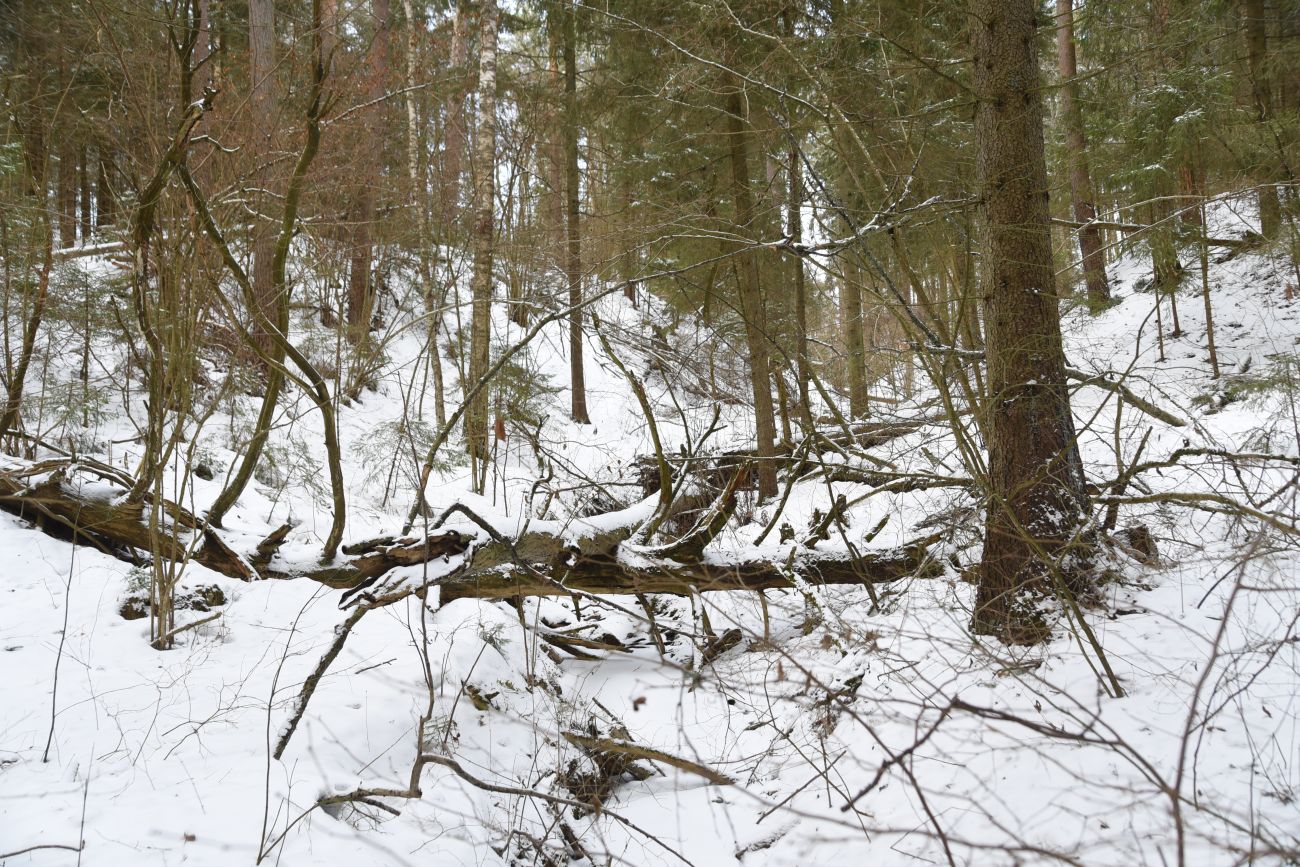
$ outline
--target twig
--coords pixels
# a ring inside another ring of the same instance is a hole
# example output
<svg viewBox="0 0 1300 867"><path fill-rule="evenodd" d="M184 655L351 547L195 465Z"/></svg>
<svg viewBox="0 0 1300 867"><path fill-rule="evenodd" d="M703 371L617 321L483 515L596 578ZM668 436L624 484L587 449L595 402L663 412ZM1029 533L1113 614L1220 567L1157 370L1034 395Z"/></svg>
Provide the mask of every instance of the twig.
<svg viewBox="0 0 1300 867"><path fill-rule="evenodd" d="M211 622L220 618L223 612L218 611L202 619L188 623L173 629L167 633L159 637L155 642L155 646L163 646L177 635Z"/></svg>
<svg viewBox="0 0 1300 867"><path fill-rule="evenodd" d="M81 852L85 846L84 841L78 846L74 846L62 844L41 844L35 845L22 849L0 854L0 862L13 857L39 850L54 849Z"/></svg>

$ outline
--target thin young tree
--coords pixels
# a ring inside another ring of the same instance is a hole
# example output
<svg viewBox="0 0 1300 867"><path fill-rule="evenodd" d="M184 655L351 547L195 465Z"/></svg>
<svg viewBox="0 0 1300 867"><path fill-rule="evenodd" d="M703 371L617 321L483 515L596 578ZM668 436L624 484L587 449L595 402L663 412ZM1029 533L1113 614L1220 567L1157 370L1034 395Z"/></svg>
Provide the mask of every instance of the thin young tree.
<svg viewBox="0 0 1300 867"><path fill-rule="evenodd" d="M480 11L479 78L473 197L474 219L472 230L473 268L471 280L471 309L470 360L467 381L462 385L466 392L487 374L490 358L492 279L494 248L494 218L495 172L498 8L495 0L486 0ZM483 388L470 402L465 418L465 430L473 487L476 492L481 492L486 480L488 421L488 389Z"/></svg>
<svg viewBox="0 0 1300 867"><path fill-rule="evenodd" d="M573 0L561 0L564 77L564 153L566 205L565 212L566 255L565 269L568 286L568 302L573 311L570 316L569 337L571 384L571 416L574 423L589 424L583 364L582 269L579 146L579 124L576 82L576 30Z"/></svg>

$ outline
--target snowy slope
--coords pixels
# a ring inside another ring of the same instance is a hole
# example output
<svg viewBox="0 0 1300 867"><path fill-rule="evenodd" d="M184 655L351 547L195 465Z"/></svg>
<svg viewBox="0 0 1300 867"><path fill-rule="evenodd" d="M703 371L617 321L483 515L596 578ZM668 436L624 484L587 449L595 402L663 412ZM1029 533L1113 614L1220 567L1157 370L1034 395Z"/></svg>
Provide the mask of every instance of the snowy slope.
<svg viewBox="0 0 1300 867"><path fill-rule="evenodd" d="M132 579L126 563L44 536L13 516L0 513L0 589L0 852L85 841L84 853L45 848L5 859L4 864L420 864L579 863L660 864L1190 864L1281 863L1300 852L1300 584L1295 539L1225 513L1156 501L1124 505L1120 524L1146 523L1161 550L1156 564L1115 553L1103 596L1086 617L1126 695L1109 696L1097 654L1059 621L1049 645L1014 649L973 639L966 629L975 592L961 571L978 558L979 516L961 487L868 496L865 485L811 479L796 486L780 519L802 529L841 492L853 501L845 536L856 539L889 518L870 545L884 547L943 528L944 575L876 590L848 587L656 600L655 619L667 652L661 657L634 598L615 598L609 611L554 598L511 607L463 598L440 608L412 598L364 618L321 683L283 760L268 758L301 687L344 619L337 592L303 580L239 584L191 564L185 583L220 586L228 600L221 619L188 632L173 652L149 649L146 620L123 620L117 611ZM1117 402L1112 391L1081 384L1073 398L1090 479L1115 478L1117 410L1121 462L1160 460L1181 447L1297 456L1294 368L1300 303L1285 300L1289 262L1253 252L1212 265L1210 277L1222 378L1210 379L1198 272L1190 270L1178 299L1182 337L1167 337L1161 362L1140 250L1111 269L1118 304L1099 316L1066 314L1067 354L1075 369L1124 377L1130 389L1189 422L1174 428ZM354 540L396 530L409 503L401 438L383 439L413 420L421 338L411 329L392 342L376 389L341 411ZM563 389L551 398L541 440L553 459L555 489L597 478L620 503L639 499L629 462L651 444L627 383L590 340L587 375L593 425L569 425ZM1211 454L1144 475L1129 496L1214 492L1263 510L1295 511L1295 465L1261 459L1238 471ZM229 519L233 539L256 540L287 517L298 520L285 559L313 557L328 526L310 446L285 491L256 484ZM429 489L435 507L464 500L508 532L521 527L538 465L524 435L511 431L489 496L468 496L464 466L451 466ZM575 810L570 802L594 768L565 733L633 742L683 761L640 760L646 779L618 776L601 796L603 814ZM872 452L900 468L960 475L950 432L932 424ZM701 398L674 408L663 376L640 367L672 448L707 427L713 407ZM768 503L713 543L710 558L790 554L775 533L752 545L774 508ZM313 809L318 799L359 789L406 790L419 753L457 762L425 765L419 796ZM275 437L286 453L320 438L313 409L295 392ZM567 369L561 323L545 329L528 362L563 387ZM663 315L612 295L596 305L605 328L641 333L640 318ZM545 526L570 527L605 494L589 489L557 495ZM219 467L235 459L221 433L235 417L224 407L197 437ZM571 630L624 650L591 650L585 660L547 645L538 636ZM718 447L745 440L744 407L724 406ZM739 643L704 659L703 610L715 635L739 628ZM105 444L132 432L118 407L87 440ZM688 358L711 339L685 326L673 337ZM218 492L221 477L183 492L200 507ZM1234 232L1230 202L1214 211L1214 234ZM688 766L702 764L735 782L713 786ZM921 390L899 414L919 413L932 395ZM111 460L130 464L130 445L116 445ZM497 333L519 336L501 315Z"/></svg>

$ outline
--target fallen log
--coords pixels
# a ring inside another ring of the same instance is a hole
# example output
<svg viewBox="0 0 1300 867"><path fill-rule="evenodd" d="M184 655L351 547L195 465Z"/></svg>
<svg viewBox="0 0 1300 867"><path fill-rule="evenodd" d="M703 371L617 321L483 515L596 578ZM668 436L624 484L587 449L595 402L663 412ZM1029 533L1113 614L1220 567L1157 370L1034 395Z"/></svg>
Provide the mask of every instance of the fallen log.
<svg viewBox="0 0 1300 867"><path fill-rule="evenodd" d="M127 501L120 471L108 465L68 459L0 470L0 508L35 521L47 532L59 531L75 542L86 543L109 554L135 563L139 558L134 552L149 552L173 561L191 560L227 576L247 581L257 577L251 563L231 549L209 524L171 501L163 501L160 517L165 523L160 533L149 527L150 499ZM78 473L97 478L103 486L88 485L73 478Z"/></svg>
<svg viewBox="0 0 1300 867"><path fill-rule="evenodd" d="M595 595L653 593L678 595L733 590L790 589L802 582L814 585L855 585L885 583L915 575L933 576L939 565L928 556L926 540L894 549L874 550L854 558L832 555L796 559L790 566L758 558L731 564L701 562L629 565L611 557L582 557L557 569L544 571L517 566L481 572L475 566L451 580L440 583L442 602L464 597L499 599L564 595L576 592Z"/></svg>
<svg viewBox="0 0 1300 867"><path fill-rule="evenodd" d="M741 472L736 490L755 490L757 483L757 463L760 459L755 448L741 448L695 455L665 454L665 458L675 478L685 474L698 481L703 492L720 491L727 487L734 473ZM830 428L816 431L817 442L840 448L871 449L912 433L929 424L946 422L945 418L871 422L853 422L845 428ZM660 477L658 457L654 455L641 455L634 458L638 481L645 496L659 491ZM777 444L774 460L783 466L798 462L804 451L798 444Z"/></svg>
<svg viewBox="0 0 1300 867"><path fill-rule="evenodd" d="M620 547L629 537L636 523L630 511L626 522L612 521L606 529L573 541L556 532L535 530L510 539L492 533L489 539L452 530L399 539L382 539L348 546L346 558L329 565L293 566L270 559L288 531L279 527L248 555L239 554L210 524L176 504L164 500L161 511L167 522L155 531L148 523L152 502L126 500L127 480L114 468L89 462L62 460L0 469L0 508L35 521L46 532L74 540L135 564L154 554L169 560L194 562L234 579L308 578L338 589L363 590L394 570L462 556L465 560L448 575L428 582L441 588L442 601L466 597L497 599L574 594L690 594L701 592L787 588L808 584L875 584L938 571L928 551L936 536L891 549L873 549L856 557L807 550L778 563L760 558L724 564L697 559L682 561L653 556L655 549L639 548L620 558ZM88 474L101 483L88 483L77 474Z"/></svg>

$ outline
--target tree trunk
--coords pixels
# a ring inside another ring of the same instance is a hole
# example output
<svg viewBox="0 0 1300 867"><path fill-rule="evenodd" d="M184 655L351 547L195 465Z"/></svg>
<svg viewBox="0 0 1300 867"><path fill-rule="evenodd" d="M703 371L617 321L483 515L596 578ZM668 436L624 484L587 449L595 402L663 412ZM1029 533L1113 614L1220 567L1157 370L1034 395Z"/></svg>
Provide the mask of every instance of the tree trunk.
<svg viewBox="0 0 1300 867"><path fill-rule="evenodd" d="M1077 68L1073 26L1073 0L1056 0L1059 73L1062 81L1060 96L1069 158L1071 199L1075 219L1085 225L1078 233L1089 308L1096 313L1109 304L1110 296L1105 267L1101 234L1097 227L1086 225L1096 218L1096 212L1087 156L1087 144L1077 81Z"/></svg>
<svg viewBox="0 0 1300 867"><path fill-rule="evenodd" d="M468 74L468 32L470 15L466 0L456 0L450 56L452 83L447 101L447 113L444 136L444 149L443 176L441 180L443 220L446 226L452 225L459 209L460 185L467 145L467 126L465 112L466 81Z"/></svg>
<svg viewBox="0 0 1300 867"><path fill-rule="evenodd" d="M769 373L770 357L758 263L759 251L742 249L745 242L741 240L737 271L741 314L744 320L754 404L757 453L759 458L758 487L760 498L772 497L777 493L776 470L773 459L775 452L776 424ZM755 228L749 165L749 135L744 94L735 75L728 73L726 113L735 225L740 235L745 236Z"/></svg>
<svg viewBox="0 0 1300 867"><path fill-rule="evenodd" d="M1244 0L1242 8L1246 35L1247 60L1258 123L1266 127L1272 122L1272 97L1267 73L1264 68L1267 48L1267 36L1265 24L1265 8L1263 0ZM1280 229L1281 211L1277 188L1273 184L1276 179L1276 172L1267 165L1260 167L1256 177L1262 184L1257 192L1261 231L1265 238L1276 238Z"/></svg>
<svg viewBox="0 0 1300 867"><path fill-rule="evenodd" d="M989 394L988 419L989 485L985 537L973 629L1012 642L1033 642L1046 637L1025 596L1028 590L1050 595L1058 552L1076 530L1085 495L1066 384L1050 236L1040 80L1036 47L1036 0L970 0L974 56L973 85L979 100L975 118L976 162L986 224L983 276Z"/></svg>
<svg viewBox="0 0 1300 867"><path fill-rule="evenodd" d="M496 117L496 84L498 8L495 0L486 0L481 9L477 131L475 152L474 179L473 267L471 282L472 298L470 360L465 390L472 388L487 374L490 355L494 216ZM471 401L466 414L465 429L473 489L481 494L488 455L488 388L483 388Z"/></svg>
<svg viewBox="0 0 1300 867"><path fill-rule="evenodd" d="M195 25L197 32L197 40L193 50L192 65L194 73L193 84L195 97L201 97L205 89L212 84L212 29L211 0L197 0Z"/></svg>
<svg viewBox="0 0 1300 867"><path fill-rule="evenodd" d="M569 338L571 381L571 417L576 424L590 424L587 407L583 359L583 311L577 308L582 300L582 275L580 213L580 182L578 140L578 119L576 85L576 31L573 0L563 0L563 51L565 106L564 132L566 211L566 258L565 263L569 304L573 309L569 322Z"/></svg>
<svg viewBox="0 0 1300 867"><path fill-rule="evenodd" d="M250 108L255 155L259 164L265 165L271 157L275 107L274 80L275 67L274 0L248 0L248 13L251 93ZM253 334L261 350L275 359L275 345L260 322L278 322L279 300L276 296L272 264L275 254L275 235L268 221L255 219L253 233L253 285L261 317L254 316ZM282 378L272 370L268 376L267 391L279 391ZM264 189L270 180L264 171L261 185ZM267 213L264 208L258 207L259 213Z"/></svg>
<svg viewBox="0 0 1300 867"><path fill-rule="evenodd" d="M21 347L17 364L8 372L8 379L5 404L0 417L0 435L19 430L23 395L26 377L34 351L48 298L51 271L53 263L53 230L48 220L44 221L44 252L42 264L38 273L36 290L29 313L23 327Z"/></svg>
<svg viewBox="0 0 1300 867"><path fill-rule="evenodd" d="M793 277L795 336L795 352L798 412L806 433L812 430L813 418L809 389L809 383L812 374L808 348L807 296L803 258L795 255L792 259ZM793 244L802 243L802 208L803 194L801 168L797 151L792 149L790 156L790 200L788 215L788 233Z"/></svg>
<svg viewBox="0 0 1300 867"><path fill-rule="evenodd" d="M850 409L850 417L856 419L865 418L869 411L868 389L866 380L863 305L862 288L859 281L862 275L862 269L850 266L846 261L839 281L840 291L839 296L842 331L847 359L846 367Z"/></svg>
<svg viewBox="0 0 1300 867"><path fill-rule="evenodd" d="M440 298L434 295L434 242L428 204L428 176L420 161L420 126L416 103L416 82L418 35L421 31L417 24L411 0L402 0L408 31L406 80L407 134L407 156L411 193L411 203L417 214L417 236L423 297L428 318L428 361L433 377L435 420L439 428L446 425L445 395L442 360L438 342L443 320L442 306L445 302L445 289Z"/></svg>
<svg viewBox="0 0 1300 867"><path fill-rule="evenodd" d="M102 229L113 224L115 220L115 194L112 176L113 161L112 150L106 144L100 143L97 148L96 210L96 225Z"/></svg>
<svg viewBox="0 0 1300 867"><path fill-rule="evenodd" d="M377 156L366 160L359 190L352 211L352 226L346 318L348 339L354 344L362 344L368 333L374 304L372 227L375 217L380 161ZM367 103L382 100L389 71L390 9L388 0L370 0L374 30L368 57L368 82L364 98ZM370 106L365 122L374 130L382 130L382 104Z"/></svg>
<svg viewBox="0 0 1300 867"><path fill-rule="evenodd" d="M807 298L803 256L790 256L793 274L795 344L795 365L799 414L805 435L811 434L814 424L809 391L811 368L808 349ZM793 245L802 243L802 206L805 197L803 184L800 142L801 134L792 128L787 131L791 138L788 157L787 233ZM791 5L784 5L782 12L783 35L788 39L795 37L793 11Z"/></svg>
<svg viewBox="0 0 1300 867"><path fill-rule="evenodd" d="M63 140L59 147L58 197L58 221L60 245L65 248L77 246L77 194L78 184L76 151L69 134L65 131Z"/></svg>
<svg viewBox="0 0 1300 867"><path fill-rule="evenodd" d="M90 244L92 235L92 223L91 190L88 147L83 143L80 147L78 155L79 218L79 226L80 236L83 244Z"/></svg>

